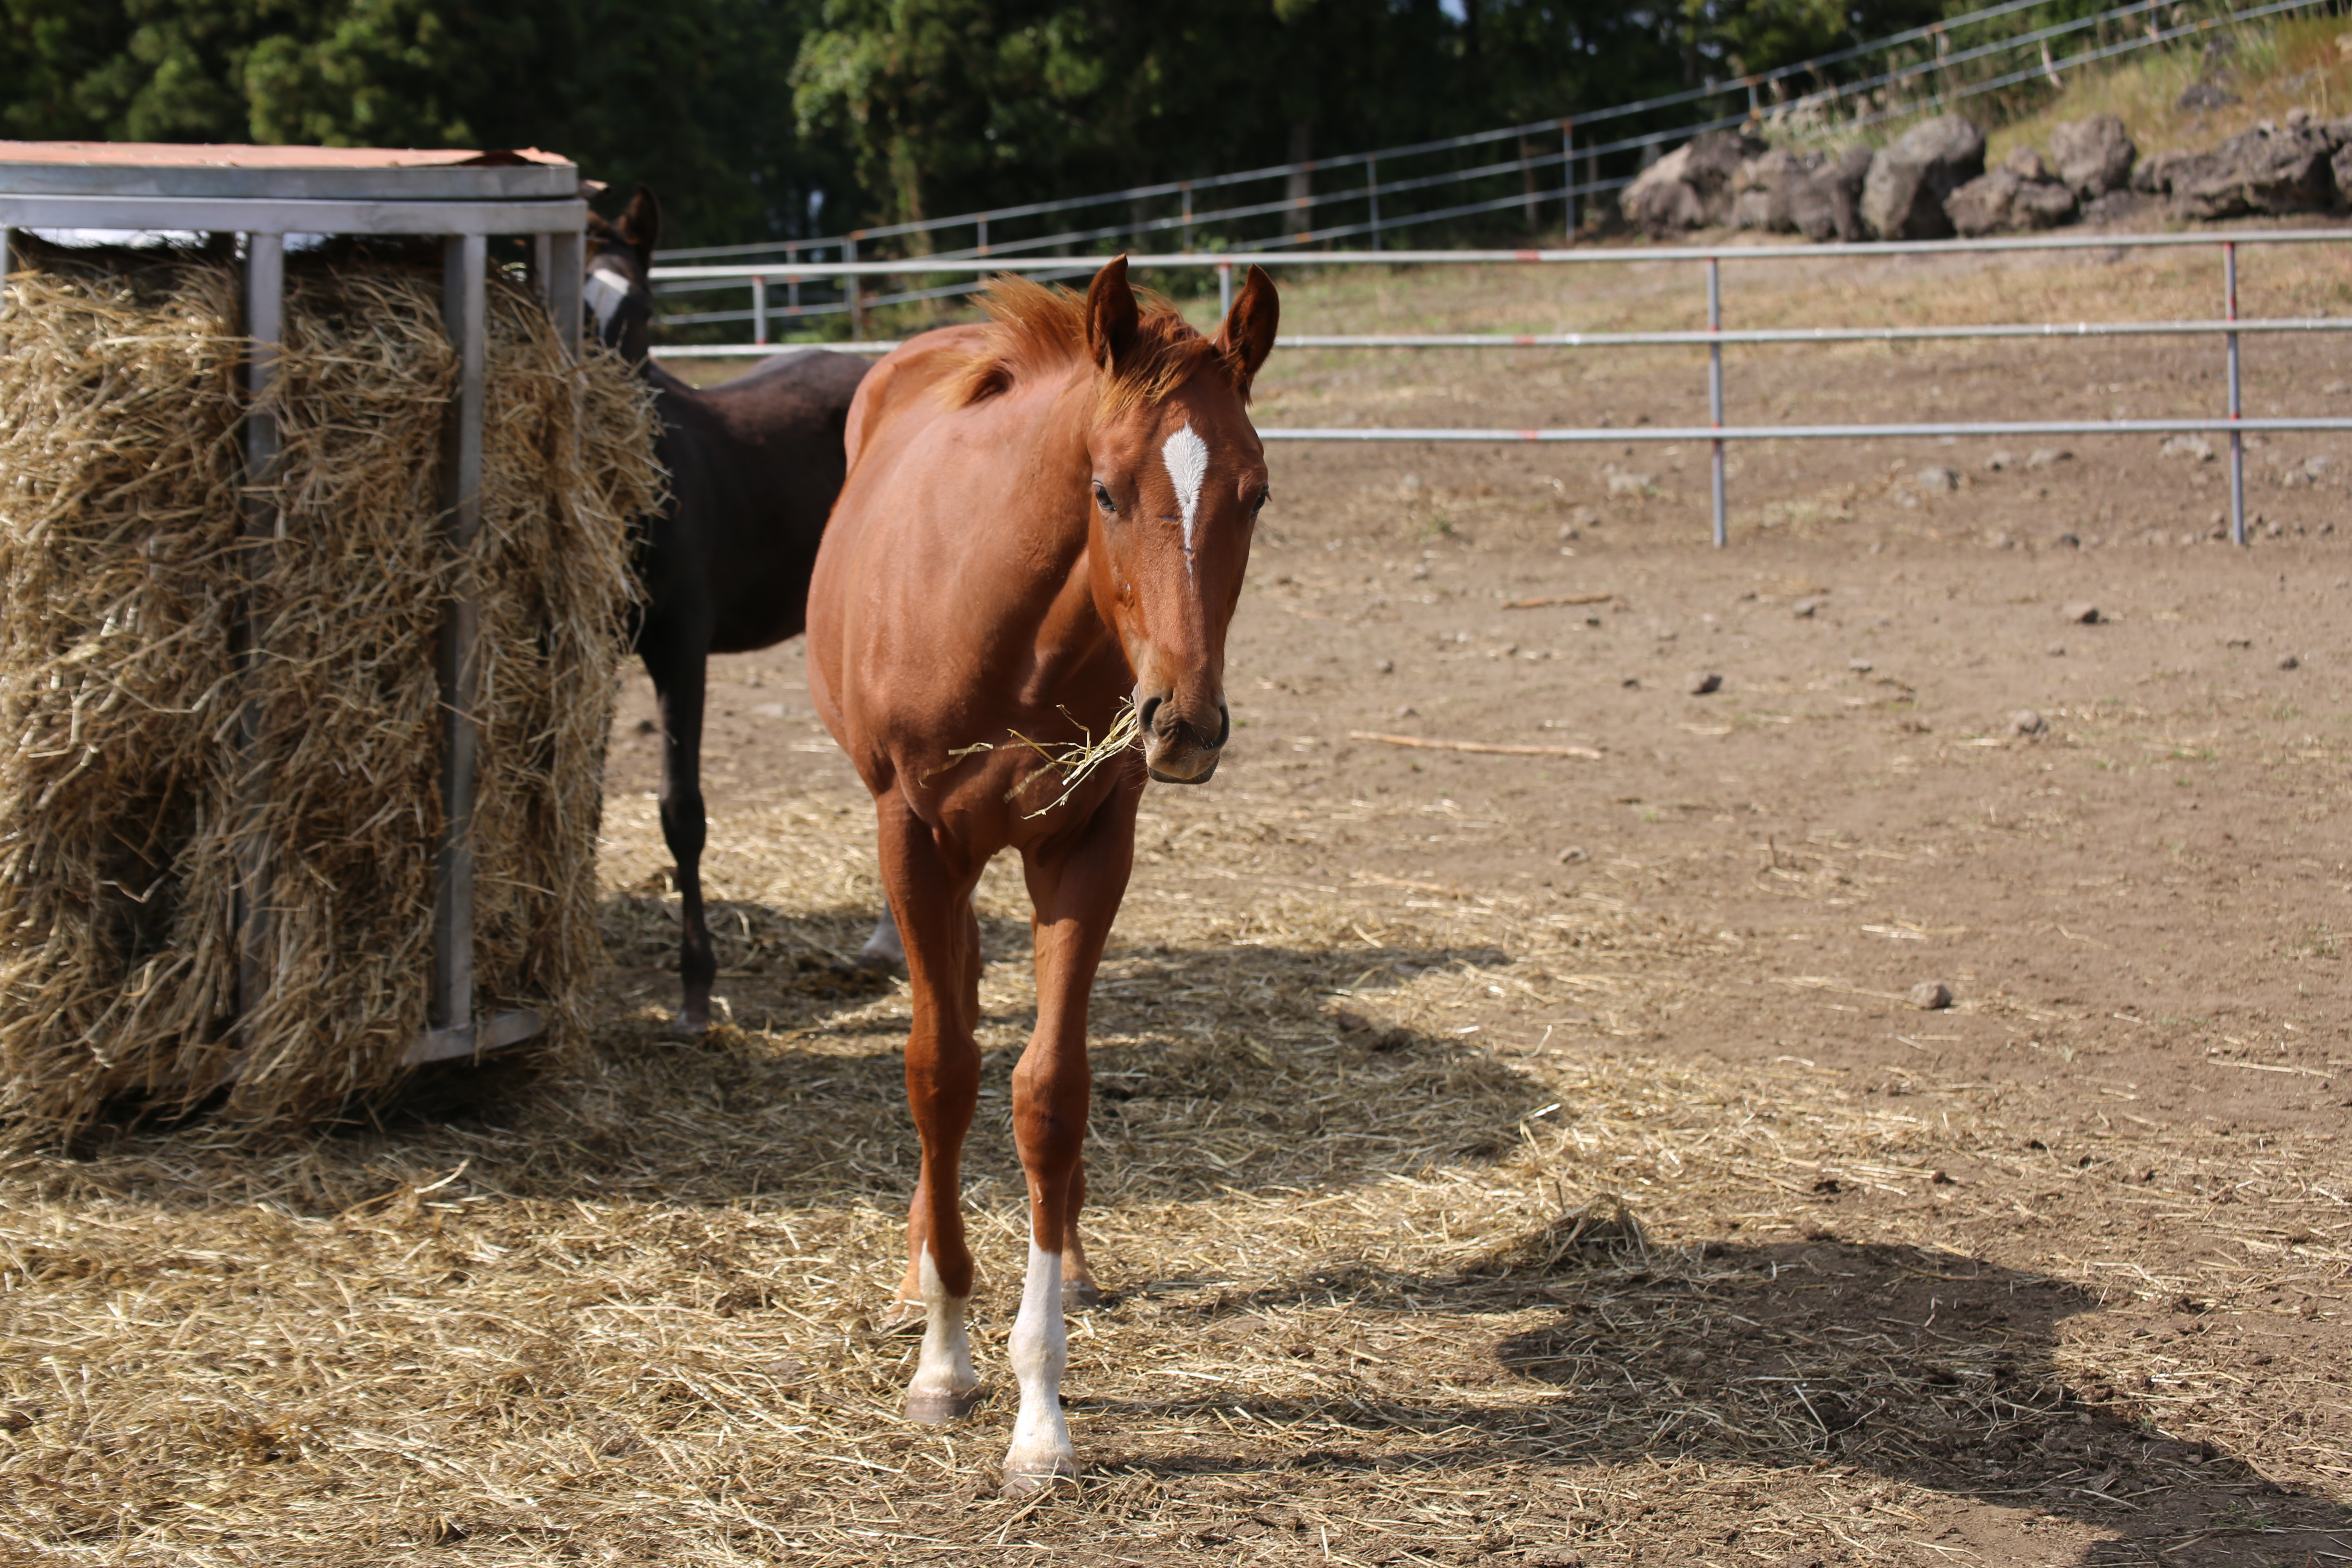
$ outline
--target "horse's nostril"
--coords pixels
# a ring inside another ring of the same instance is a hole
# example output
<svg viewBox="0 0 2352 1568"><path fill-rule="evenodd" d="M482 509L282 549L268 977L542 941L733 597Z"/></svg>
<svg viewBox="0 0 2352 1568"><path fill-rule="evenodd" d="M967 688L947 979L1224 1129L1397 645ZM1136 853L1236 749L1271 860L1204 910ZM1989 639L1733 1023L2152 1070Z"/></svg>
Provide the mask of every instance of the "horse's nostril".
<svg viewBox="0 0 2352 1568"><path fill-rule="evenodd" d="M1145 700L1138 713L1140 730L1147 734L1153 733L1155 718L1161 706L1163 699L1160 697L1152 697Z"/></svg>
<svg viewBox="0 0 2352 1568"><path fill-rule="evenodd" d="M1221 700L1219 706L1221 723L1217 736L1210 750L1221 750L1229 738L1231 728L1231 719L1228 706Z"/></svg>

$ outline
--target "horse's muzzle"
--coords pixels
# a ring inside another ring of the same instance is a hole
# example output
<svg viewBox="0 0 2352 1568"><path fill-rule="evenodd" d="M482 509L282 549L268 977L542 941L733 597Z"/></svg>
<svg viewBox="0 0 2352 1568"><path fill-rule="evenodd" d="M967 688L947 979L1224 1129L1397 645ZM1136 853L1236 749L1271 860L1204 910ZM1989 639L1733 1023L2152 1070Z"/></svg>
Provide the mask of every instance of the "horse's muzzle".
<svg viewBox="0 0 2352 1568"><path fill-rule="evenodd" d="M1139 714L1143 730L1145 758L1150 777L1160 783L1194 784L1208 783L1214 773L1231 729L1229 710L1221 700L1216 706L1213 731L1178 712L1157 696L1145 701Z"/></svg>

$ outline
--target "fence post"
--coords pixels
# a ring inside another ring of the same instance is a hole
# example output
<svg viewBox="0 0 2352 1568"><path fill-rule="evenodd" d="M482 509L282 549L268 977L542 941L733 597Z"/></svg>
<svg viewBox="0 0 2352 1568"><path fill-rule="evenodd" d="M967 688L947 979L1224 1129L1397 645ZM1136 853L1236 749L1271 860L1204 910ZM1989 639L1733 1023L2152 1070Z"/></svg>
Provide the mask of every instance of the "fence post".
<svg viewBox="0 0 2352 1568"><path fill-rule="evenodd" d="M864 308L862 295L862 279L855 275L844 277L843 282L846 292L853 339L861 341L864 336ZM843 260L854 263L858 259L858 245L856 234L853 234L843 242Z"/></svg>
<svg viewBox="0 0 2352 1568"><path fill-rule="evenodd" d="M1517 138L1523 199L1523 218L1531 235L1538 225L1538 204L1530 141L1523 134Z"/></svg>
<svg viewBox="0 0 2352 1568"><path fill-rule="evenodd" d="M754 345L766 345L769 342L768 293L768 279L763 275L754 275L751 280L753 309Z"/></svg>
<svg viewBox="0 0 2352 1568"><path fill-rule="evenodd" d="M1563 152L1560 197L1563 203L1563 241L1571 242L1577 230L1573 118L1564 118L1559 121Z"/></svg>
<svg viewBox="0 0 2352 1568"><path fill-rule="evenodd" d="M1376 251L1382 249L1381 231L1383 226L1380 208L1380 189L1377 158L1368 157L1366 161L1370 209L1370 247Z"/></svg>
<svg viewBox="0 0 2352 1568"><path fill-rule="evenodd" d="M2233 428L2230 434L2230 471L2232 543L2242 546L2248 543L2244 503L2244 475L2242 433ZM2239 333L2231 331L2225 334L2227 366L2229 416L2233 423L2242 416ZM2238 319L2237 263L2234 241L2222 242L2225 279L2225 319L2233 321Z"/></svg>
<svg viewBox="0 0 2352 1568"><path fill-rule="evenodd" d="M1726 546L1727 540L1726 500L1726 458L1724 439L1718 436L1712 440L1712 539L1717 549ZM1720 430L1724 423L1724 405L1721 342L1710 343L1709 381L1710 418L1714 428ZM1720 334L1722 328L1719 257L1707 258L1707 309L1709 331Z"/></svg>
<svg viewBox="0 0 2352 1568"><path fill-rule="evenodd" d="M1194 248L1192 226L1193 205L1192 187L1189 182L1181 184L1181 250L1189 255Z"/></svg>
<svg viewBox="0 0 2352 1568"><path fill-rule="evenodd" d="M788 275L787 283L787 304L786 312L789 317L797 317L801 312L800 287L801 281L799 275L795 272ZM788 267L797 263L798 246L788 244L786 247Z"/></svg>
<svg viewBox="0 0 2352 1568"><path fill-rule="evenodd" d="M1230 316L1232 307L1233 285L1231 262L1220 262L1217 267L1220 296L1220 321Z"/></svg>
<svg viewBox="0 0 2352 1568"><path fill-rule="evenodd" d="M990 255L989 216L985 212L976 216L976 254L982 256Z"/></svg>

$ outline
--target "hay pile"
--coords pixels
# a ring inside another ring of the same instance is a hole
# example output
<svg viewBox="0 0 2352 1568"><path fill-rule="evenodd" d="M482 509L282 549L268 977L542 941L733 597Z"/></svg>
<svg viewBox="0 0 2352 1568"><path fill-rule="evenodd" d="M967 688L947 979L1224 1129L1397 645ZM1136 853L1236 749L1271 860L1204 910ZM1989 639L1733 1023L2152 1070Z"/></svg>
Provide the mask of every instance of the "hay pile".
<svg viewBox="0 0 2352 1568"><path fill-rule="evenodd" d="M483 530L470 562L447 560L439 537L437 455L457 363L440 329L438 268L349 251L293 258L281 373L269 395L283 443L267 488L282 521L276 541L243 542L237 274L221 259L47 256L11 279L0 348L0 1111L17 1135L68 1135L126 1095L184 1108L229 1082L226 1113L251 1125L289 1125L390 1083L425 1018L439 727L431 650L446 596L466 570L483 589L483 770L478 824L478 1007L540 1006L560 1041L578 1033L572 995L596 955L593 862L603 742L629 588L625 521L658 493L644 385L608 355L569 366L545 315L519 283L493 276ZM267 866L268 998L236 1030L235 897L241 856ZM248 603L258 629L259 660L241 673L236 649Z"/></svg>

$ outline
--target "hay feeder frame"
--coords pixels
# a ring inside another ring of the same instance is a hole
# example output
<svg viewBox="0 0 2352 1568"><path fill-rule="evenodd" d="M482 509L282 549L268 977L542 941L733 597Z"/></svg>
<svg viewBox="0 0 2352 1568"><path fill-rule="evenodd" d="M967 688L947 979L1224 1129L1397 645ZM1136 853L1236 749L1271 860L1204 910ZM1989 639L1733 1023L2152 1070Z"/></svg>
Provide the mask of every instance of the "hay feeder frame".
<svg viewBox="0 0 2352 1568"><path fill-rule="evenodd" d="M488 342L488 246L490 236L530 236L539 292L569 353L579 346L587 205L576 166L547 153L69 142L0 142L0 278L8 273L14 228L228 234L241 236L247 396L257 404L272 381L282 339L286 248L289 236L439 236L443 247L442 316L459 366L457 392L443 428L439 463L444 538L451 551L465 551L480 528ZM530 1039L545 1027L535 1010L476 1015L473 959L479 592L469 583L448 602L435 645L442 717L439 780L446 824L435 846L431 980L426 1026L404 1058L411 1065L474 1056ZM237 1012L248 1016L268 983L258 958L271 910L257 863L242 869L235 926L238 947ZM278 449L275 421L257 411L244 421L245 468L252 481L268 477ZM248 539L263 544L283 533L275 508L249 500L242 525ZM260 716L249 708L240 717L239 742L250 745ZM255 658L255 620L247 616L245 658Z"/></svg>

